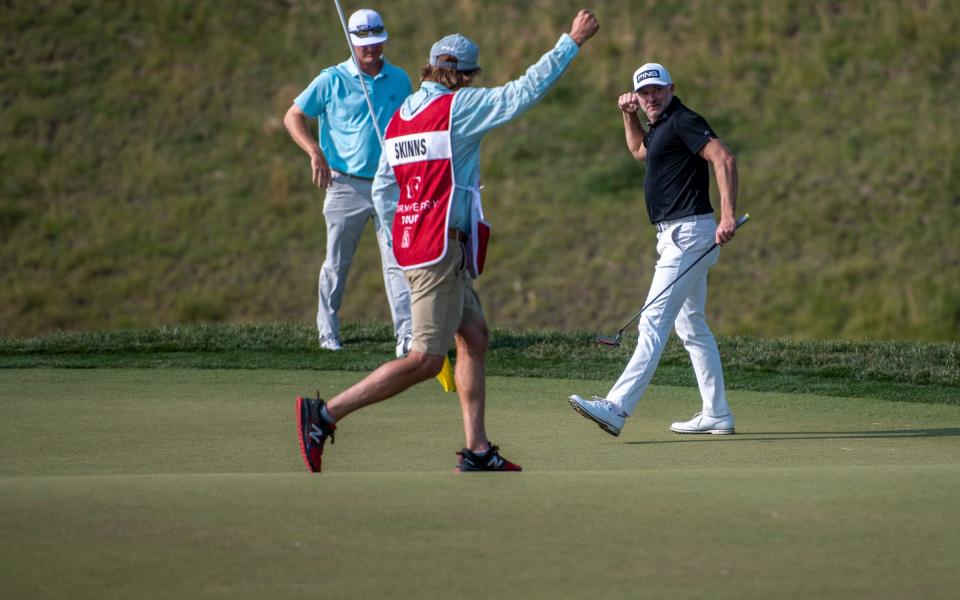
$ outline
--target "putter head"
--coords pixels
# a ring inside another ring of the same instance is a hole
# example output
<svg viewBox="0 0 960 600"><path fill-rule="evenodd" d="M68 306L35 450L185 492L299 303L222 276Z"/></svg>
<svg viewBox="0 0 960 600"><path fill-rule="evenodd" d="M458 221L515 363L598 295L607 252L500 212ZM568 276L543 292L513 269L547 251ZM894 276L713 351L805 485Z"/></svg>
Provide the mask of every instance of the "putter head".
<svg viewBox="0 0 960 600"><path fill-rule="evenodd" d="M619 347L622 337L623 333L621 331L618 335L614 336L610 336L596 335L596 341L601 344L612 347Z"/></svg>

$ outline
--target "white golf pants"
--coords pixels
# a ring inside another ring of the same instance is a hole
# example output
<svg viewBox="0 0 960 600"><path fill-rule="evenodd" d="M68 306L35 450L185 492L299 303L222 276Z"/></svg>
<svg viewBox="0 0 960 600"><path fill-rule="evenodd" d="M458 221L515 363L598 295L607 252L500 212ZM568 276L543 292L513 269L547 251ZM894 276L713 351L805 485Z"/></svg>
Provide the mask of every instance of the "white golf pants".
<svg viewBox="0 0 960 600"><path fill-rule="evenodd" d="M725 391L720 357L715 339L705 320L705 307L707 292L707 274L709 267L716 263L720 252L719 247L701 260L643 313L638 320L639 337L637 346L624 371L607 395L607 400L619 407L628 415L632 415L652 377L671 331L674 327L692 361L702 399L702 411L704 415L718 417L730 414ZM703 254L715 241L716 224L711 217L697 221L686 222L671 226L658 234L657 251L659 255L647 302L651 300Z"/></svg>
<svg viewBox="0 0 960 600"><path fill-rule="evenodd" d="M383 231L384 224L380 220L375 210L371 197L372 182L335 174L333 181L326 191L323 212L326 224L326 255L319 274L317 324L320 339L339 339L340 322L338 316L350 267L362 233L368 222L372 217L380 249L384 283L398 343L412 334L409 286L402 270L397 264L392 250Z"/></svg>

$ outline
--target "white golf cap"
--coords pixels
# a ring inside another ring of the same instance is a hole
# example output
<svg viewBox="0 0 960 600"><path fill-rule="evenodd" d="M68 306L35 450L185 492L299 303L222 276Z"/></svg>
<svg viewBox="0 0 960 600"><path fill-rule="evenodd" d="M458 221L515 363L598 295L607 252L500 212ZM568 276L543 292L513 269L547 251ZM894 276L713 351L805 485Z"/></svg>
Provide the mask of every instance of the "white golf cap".
<svg viewBox="0 0 960 600"><path fill-rule="evenodd" d="M378 12L370 9L360 9L350 16L348 27L350 34L351 41L354 46L366 46L383 43L389 38L382 19Z"/></svg>
<svg viewBox="0 0 960 600"><path fill-rule="evenodd" d="M459 71L473 71L479 68L478 63L479 50L477 45L470 39L460 34L451 34L436 42L431 49L429 63L433 66L455 68ZM437 57L447 54L456 58L457 62L442 61Z"/></svg>
<svg viewBox="0 0 960 600"><path fill-rule="evenodd" d="M672 83L671 77L665 67L658 63L646 63L635 71L633 75L633 87L635 92L641 88L648 85L655 85L666 86Z"/></svg>

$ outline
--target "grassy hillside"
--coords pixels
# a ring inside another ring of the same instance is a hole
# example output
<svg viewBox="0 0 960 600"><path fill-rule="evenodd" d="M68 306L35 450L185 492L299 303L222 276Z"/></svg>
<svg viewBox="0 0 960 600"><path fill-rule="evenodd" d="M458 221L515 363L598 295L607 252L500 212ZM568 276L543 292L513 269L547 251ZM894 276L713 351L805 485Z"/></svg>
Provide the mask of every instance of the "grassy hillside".
<svg viewBox="0 0 960 600"><path fill-rule="evenodd" d="M479 285L491 321L500 326L614 330L643 303L653 262L653 235L642 204L642 167L626 154L615 97L628 87L632 71L645 60L661 60L671 69L682 100L705 115L737 155L741 174L741 208L756 218L724 253L711 278L710 316L718 333L797 337L956 340L960 330L960 252L954 236L960 222L960 142L955 134L960 86L960 3L930 0L820 2L694 1L677 4L609 1L592 3L602 28L547 99L522 118L486 138L483 157L486 208L496 227L489 271ZM58 329L90 329L208 321L313 321L316 278L324 246L321 194L310 186L308 162L284 131L280 118L296 94L325 66L347 57L333 2L243 2L11 0L0 14L0 172L0 334L31 335ZM483 85L494 85L516 76L554 42L581 3L562 1L397 1L380 4L391 35L386 54L415 78L432 40L457 30L480 42ZM387 319L374 242L368 232L350 280L344 318L354 320Z"/></svg>

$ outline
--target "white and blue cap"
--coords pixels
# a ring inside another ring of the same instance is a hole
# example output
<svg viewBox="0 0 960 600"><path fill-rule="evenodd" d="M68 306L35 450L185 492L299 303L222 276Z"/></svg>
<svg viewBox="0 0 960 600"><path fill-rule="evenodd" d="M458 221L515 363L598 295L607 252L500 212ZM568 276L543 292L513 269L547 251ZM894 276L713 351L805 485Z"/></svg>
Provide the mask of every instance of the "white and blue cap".
<svg viewBox="0 0 960 600"><path fill-rule="evenodd" d="M460 34L451 34L441 39L431 47L429 65L440 67L455 68L460 71L473 71L479 68L478 63L479 47L468 38ZM457 58L456 62L438 60L441 55L449 55Z"/></svg>
<svg viewBox="0 0 960 600"><path fill-rule="evenodd" d="M633 87L634 91L638 91L643 87L650 85L669 86L672 82L671 78L665 67L658 63L646 63L635 71L633 75Z"/></svg>
<svg viewBox="0 0 960 600"><path fill-rule="evenodd" d="M388 35L385 29L384 23L378 12L370 9L360 9L353 13L350 17L348 25L351 41L354 46L368 46L383 43L388 39Z"/></svg>

